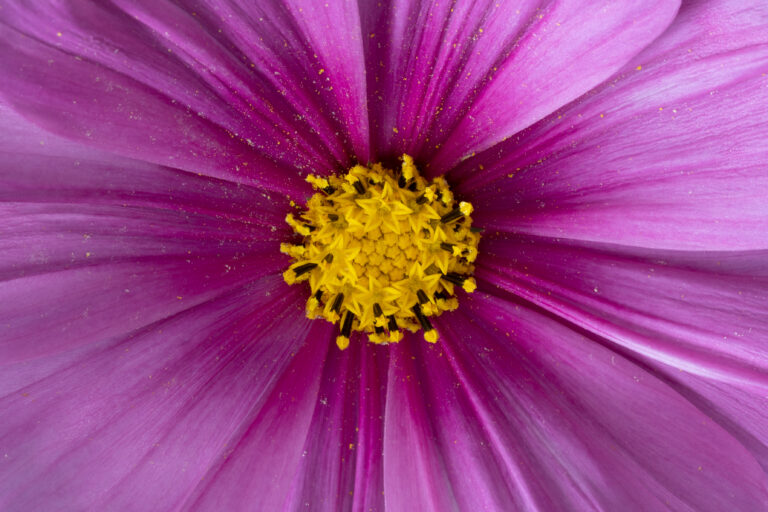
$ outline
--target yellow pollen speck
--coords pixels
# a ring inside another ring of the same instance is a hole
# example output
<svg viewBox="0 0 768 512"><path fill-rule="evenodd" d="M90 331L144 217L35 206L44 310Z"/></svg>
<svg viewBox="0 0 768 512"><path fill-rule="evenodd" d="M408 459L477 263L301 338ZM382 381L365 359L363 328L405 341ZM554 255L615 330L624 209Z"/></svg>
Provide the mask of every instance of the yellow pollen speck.
<svg viewBox="0 0 768 512"><path fill-rule="evenodd" d="M58 32L56 33L57 37L62 37L62 32Z"/></svg>
<svg viewBox="0 0 768 512"><path fill-rule="evenodd" d="M642 70L642 66L640 65L639 64L636 68L637 72L638 71Z"/></svg>
<svg viewBox="0 0 768 512"><path fill-rule="evenodd" d="M322 75L325 71L324 69L320 69L318 72L319 75Z"/></svg>
<svg viewBox="0 0 768 512"><path fill-rule="evenodd" d="M393 127L393 132L397 134L398 133L399 133L398 129L395 127Z"/></svg>
<svg viewBox="0 0 768 512"><path fill-rule="evenodd" d="M370 342L377 344L396 343L403 339L403 330L422 331L426 342L435 343L440 337L429 318L457 308L456 288L471 293L477 286L472 276L480 234L471 228L473 206L467 202L456 202L446 180L441 177L428 181L421 176L412 158L403 154L400 171L394 172L377 163L368 167L356 165L344 176L310 176L306 179L317 191L307 202L305 212L287 215L286 221L300 238L295 244L283 243L279 249L294 260L282 275L288 284L307 282L311 293L305 305L308 318L321 318L339 325L340 332L336 339L337 348L344 350L349 346L352 331L366 332Z"/></svg>

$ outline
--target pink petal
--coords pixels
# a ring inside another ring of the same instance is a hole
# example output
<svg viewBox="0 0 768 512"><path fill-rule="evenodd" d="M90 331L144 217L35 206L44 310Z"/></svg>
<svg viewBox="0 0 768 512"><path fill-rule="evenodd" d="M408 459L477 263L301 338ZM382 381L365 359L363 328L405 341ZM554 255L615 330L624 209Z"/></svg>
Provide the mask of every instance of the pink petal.
<svg viewBox="0 0 768 512"><path fill-rule="evenodd" d="M422 338L413 336L389 348L392 352L386 406L384 437L384 497L388 510L533 510L521 488L519 494L513 491L512 484L514 477L499 458L491 428L468 400L463 379L456 375L444 350L445 338L436 345L426 345Z"/></svg>
<svg viewBox="0 0 768 512"><path fill-rule="evenodd" d="M759 510L768 498L766 474L747 450L727 432L652 373L555 318L527 307L477 292L466 300L457 314L441 317L440 330L445 339L443 359L454 367L455 379L424 380L421 372L409 375L421 384L428 417L414 416L417 425L432 422L440 453L455 476L451 479L456 497L465 483L490 473L485 460L456 467L448 440L467 438L467 448L458 447L467 461L473 453L488 451L507 477L507 490L516 498L501 509L570 510L648 510L745 511ZM433 389L442 391L456 381L466 400L452 404L462 410L447 412L450 408ZM456 419L468 415L476 417L492 445L487 448ZM413 364L424 366L426 372L441 362L436 358L417 361ZM430 475L440 482L442 474ZM458 500L459 510L466 505Z"/></svg>
<svg viewBox="0 0 768 512"><path fill-rule="evenodd" d="M120 8L87 3L61 6L41 2L5 4L0 17L10 28L0 42L1 93L19 110L52 131L131 157L288 192L304 187L294 169L326 169L348 164L350 153L367 157L367 122L364 109L365 95L359 27L356 12L338 17L341 6L325 10L295 5L295 14L277 4L182 9L169 3L127 2ZM331 51L337 44L349 52ZM305 26L305 32L295 30L296 23Z"/></svg>
<svg viewBox="0 0 768 512"><path fill-rule="evenodd" d="M490 256L484 259L477 275L607 340L620 352L652 368L690 401L738 439L768 468L768 420L766 390L768 386L768 313L765 308L768 298L768 266L765 252L731 253L680 253L621 248L583 246L530 238L486 240L485 247Z"/></svg>
<svg viewBox="0 0 768 512"><path fill-rule="evenodd" d="M493 229L657 248L724 250L761 249L768 247L768 176L765 172L768 113L768 11L763 4L745 8L743 2L722 0L688 5L666 34L625 68L611 82L570 105L516 137L463 165L452 176L462 182L459 189L476 201L477 223Z"/></svg>
<svg viewBox="0 0 768 512"><path fill-rule="evenodd" d="M484 9L471 12L454 12L454 4L446 4L447 39L440 30L428 28L422 39L406 48L411 60L394 56L412 68L430 69L422 62L429 62L433 46L450 56L447 77L443 73L444 66L438 67L437 82L441 87L433 96L439 99L434 110L423 114L430 118L437 112L441 114L429 133L431 151L437 150L430 164L433 170L439 172L447 170L461 159L488 148L527 127L604 81L658 36L671 22L679 5L679 0L629 1L619 2L578 0L558 2L528 0L524 2L508 3L506 8L496 1L483 2ZM423 25L433 27L432 13L423 5L420 15L407 20L407 27ZM454 26L467 27L453 37ZM412 13L406 8L400 8L401 17ZM438 28L444 18L437 15ZM417 89L416 99L423 97Z"/></svg>
<svg viewBox="0 0 768 512"><path fill-rule="evenodd" d="M202 303L269 272L277 272L286 264L279 252L279 242L289 235L281 217L289 206L283 202L277 206L260 191L105 154L46 135L5 110L0 110L0 184L0 223L3 227L0 243L0 357L8 362L120 335Z"/></svg>
<svg viewBox="0 0 768 512"><path fill-rule="evenodd" d="M485 256L478 271L478 276L543 307L626 348L687 372L727 382L768 385L768 349L762 341L768 337L768 313L764 307L768 299L768 266L765 262L766 253L680 253L621 248L582 246L532 238L486 239Z"/></svg>
<svg viewBox="0 0 768 512"><path fill-rule="evenodd" d="M389 347L374 346L360 337L353 340L348 350L341 352L332 347L326 361L313 419L304 445L299 468L293 480L293 488L284 506L288 510L307 508L318 511L359 510L384 510L382 459L383 417L387 385L387 368Z"/></svg>
<svg viewBox="0 0 768 512"><path fill-rule="evenodd" d="M108 340L92 348L75 361L26 383L19 391L0 397L0 444L5 455L0 471L0 507L6 510L171 510L189 500L198 487L212 484L213 471L248 438L247 425L270 425L259 421L283 399L290 414L290 395L312 399L312 372L326 345L311 343L302 349L305 340L329 339L328 327L301 319L300 294L285 286L277 276L260 281L255 288L246 287L125 337ZM14 379L20 366L47 366L46 359L3 367L1 380ZM287 423L300 423L296 417L289 414ZM253 461L258 452L243 450Z"/></svg>
<svg viewBox="0 0 768 512"><path fill-rule="evenodd" d="M291 489L291 479L301 465L304 442L312 425L313 416L318 400L318 391L325 357L329 347L334 348L331 340L334 332L326 322L297 321L293 310L294 326L285 325L285 335L272 340L269 332L265 333L267 342L284 345L292 351L279 356L277 362L290 363L256 414L251 415L217 460L199 484L194 494L186 500L185 508L195 510L217 510L240 511L282 509ZM291 337L295 336L295 324L299 324L304 333L291 342ZM260 373L258 366L251 366L256 374ZM305 339L305 344L299 351L295 352Z"/></svg>

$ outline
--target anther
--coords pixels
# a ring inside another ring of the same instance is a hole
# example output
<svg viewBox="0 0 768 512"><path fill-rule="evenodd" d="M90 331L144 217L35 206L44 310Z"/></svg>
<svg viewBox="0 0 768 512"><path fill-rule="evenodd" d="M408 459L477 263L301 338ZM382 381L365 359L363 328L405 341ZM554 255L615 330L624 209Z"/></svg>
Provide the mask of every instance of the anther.
<svg viewBox="0 0 768 512"><path fill-rule="evenodd" d="M374 303L372 308L374 313L375 317L379 317L383 315L383 312L381 307L378 303Z"/></svg>
<svg viewBox="0 0 768 512"><path fill-rule="evenodd" d="M423 290L419 289L417 292L417 297L419 301L419 303L423 305L424 304L430 301L426 294Z"/></svg>
<svg viewBox="0 0 768 512"><path fill-rule="evenodd" d="M434 329L429 320L423 313L421 310L420 305L416 304L411 309L419 322L424 332L424 336L426 340L433 343L437 341L437 334Z"/></svg>
<svg viewBox="0 0 768 512"><path fill-rule="evenodd" d="M357 193L361 195L365 193L365 189L362 183L358 180L357 180L355 181L354 181L353 185Z"/></svg>
<svg viewBox="0 0 768 512"><path fill-rule="evenodd" d="M335 214L331 213L329 215L328 213L328 218L333 222L337 221L339 218L339 216Z"/></svg>
<svg viewBox="0 0 768 512"><path fill-rule="evenodd" d="M457 207L450 212L442 216L440 219L441 222L446 224L456 220L464 216L463 214Z"/></svg>
<svg viewBox="0 0 768 512"><path fill-rule="evenodd" d="M397 331L399 328L396 319L394 315L390 315L388 318L388 330L392 332L393 331Z"/></svg>
<svg viewBox="0 0 768 512"><path fill-rule="evenodd" d="M294 273L296 277L298 277L310 271L316 267L317 267L317 263L307 263L300 265L293 268Z"/></svg>
<svg viewBox="0 0 768 512"><path fill-rule="evenodd" d="M344 299L344 295L342 292L335 297L330 310L338 314L340 311L341 306Z"/></svg>
<svg viewBox="0 0 768 512"><path fill-rule="evenodd" d="M345 317L342 327L341 331L341 335L348 338L350 337L352 326L355 316L351 311L347 311Z"/></svg>
<svg viewBox="0 0 768 512"><path fill-rule="evenodd" d="M462 286L467 278L467 277L457 273L451 272L442 275L441 277L447 281L458 286Z"/></svg>
<svg viewBox="0 0 768 512"><path fill-rule="evenodd" d="M353 313L347 310L340 334L336 339L336 344L340 350L345 350L349 345L350 340L349 340L352 328L352 324L355 317Z"/></svg>
<svg viewBox="0 0 768 512"><path fill-rule="evenodd" d="M423 194L417 198L415 202L420 205L425 203L428 202L428 198Z"/></svg>
<svg viewBox="0 0 768 512"><path fill-rule="evenodd" d="M325 256L324 261L326 261L328 263L332 263L333 259L333 254L331 253L329 253Z"/></svg>
<svg viewBox="0 0 768 512"><path fill-rule="evenodd" d="M454 253L453 252L454 245L452 244L446 243L444 242L440 244L441 249L442 249L450 253Z"/></svg>

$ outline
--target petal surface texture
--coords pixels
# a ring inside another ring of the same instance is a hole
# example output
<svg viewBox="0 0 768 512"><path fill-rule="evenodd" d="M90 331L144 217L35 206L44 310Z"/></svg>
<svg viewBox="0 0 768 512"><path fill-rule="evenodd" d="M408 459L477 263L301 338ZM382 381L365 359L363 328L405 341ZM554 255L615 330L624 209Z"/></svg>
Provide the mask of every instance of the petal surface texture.
<svg viewBox="0 0 768 512"><path fill-rule="evenodd" d="M679 5L677 0L632 1L618 2L528 0L511 2L486 1L470 2L427 2L412 0L398 0L393 2L362 2L361 16L367 43L366 57L369 64L368 91L373 146L378 151L396 156L404 152L429 162L432 169L439 172L447 170L462 158L492 146L535 122L601 83L661 34L672 20Z"/></svg>
<svg viewBox="0 0 768 512"><path fill-rule="evenodd" d="M280 238L289 232L283 228L282 216L288 207L285 200L273 202L266 193L247 187L101 153L39 131L5 108L0 119L5 136L0 141L0 181L0 216L4 228L0 248L0 360L19 360L119 336L202 303L271 272L280 272L284 260L279 253Z"/></svg>
<svg viewBox="0 0 768 512"><path fill-rule="evenodd" d="M354 157L367 160L368 146L365 76L359 17L351 2L333 2L321 8L313 1L244 3L190 2L183 5L148 0L119 2L113 4L41 2L4 4L0 19L7 27L0 46L1 92L14 107L52 131L124 155L244 183L253 183L289 192L302 185L296 170L323 170L347 167ZM56 87L50 87L50 77L56 76Z"/></svg>
<svg viewBox="0 0 768 512"><path fill-rule="evenodd" d="M496 147L463 164L450 173L477 208L476 220L491 229L646 247L689 250L743 250L768 248L768 204L765 200L768 121L768 9L763 5L745 10L741 1L687 3L670 30L607 83Z"/></svg>

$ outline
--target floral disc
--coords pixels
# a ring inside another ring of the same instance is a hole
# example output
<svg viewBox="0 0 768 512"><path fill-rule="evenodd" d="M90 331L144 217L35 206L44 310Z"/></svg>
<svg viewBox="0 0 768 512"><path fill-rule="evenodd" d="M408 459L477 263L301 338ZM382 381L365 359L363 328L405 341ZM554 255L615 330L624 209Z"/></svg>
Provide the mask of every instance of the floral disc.
<svg viewBox="0 0 768 512"><path fill-rule="evenodd" d="M366 332L370 341L378 344L401 341L403 328L415 333L421 328L427 341L435 343L439 337L428 318L455 309L459 305L454 294L456 285L468 292L473 292L477 284L472 276L480 235L471 225L472 205L466 202L456 203L445 179L438 177L429 182L420 176L411 157L404 154L400 171L396 173L377 164L367 167L356 165L344 176L310 176L306 179L318 191L307 201L306 210L298 216L288 215L286 220L303 240L297 244L282 244L281 250L294 260L283 276L288 285L307 280L312 291L305 310L309 318L322 318L342 326L336 341L340 349L347 348L352 330Z"/></svg>

